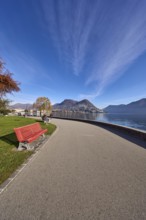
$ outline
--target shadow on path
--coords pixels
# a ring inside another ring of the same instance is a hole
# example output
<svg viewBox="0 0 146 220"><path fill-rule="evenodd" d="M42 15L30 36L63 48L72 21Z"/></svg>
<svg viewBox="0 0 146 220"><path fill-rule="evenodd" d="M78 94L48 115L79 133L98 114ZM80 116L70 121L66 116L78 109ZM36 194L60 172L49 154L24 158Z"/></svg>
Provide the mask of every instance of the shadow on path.
<svg viewBox="0 0 146 220"><path fill-rule="evenodd" d="M126 133L126 131L118 130L116 128L112 129L114 128L109 128L106 126L107 127L103 126L99 126L115 134L116 135L117 135L137 145L145 149L146 149L146 141L134 136L133 134Z"/></svg>

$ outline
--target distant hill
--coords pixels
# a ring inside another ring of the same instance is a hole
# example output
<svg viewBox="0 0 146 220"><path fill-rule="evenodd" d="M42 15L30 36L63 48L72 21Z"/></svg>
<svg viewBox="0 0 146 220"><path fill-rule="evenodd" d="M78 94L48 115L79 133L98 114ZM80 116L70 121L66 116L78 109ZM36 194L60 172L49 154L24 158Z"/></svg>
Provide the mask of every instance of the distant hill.
<svg viewBox="0 0 146 220"><path fill-rule="evenodd" d="M146 113L146 98L143 98L143 99L133 102L130 103L126 105L123 104L119 105L110 105L103 109L105 111L103 112L114 113L134 113L141 114Z"/></svg>
<svg viewBox="0 0 146 220"><path fill-rule="evenodd" d="M25 109L23 110L27 109L31 109L32 108L32 104L26 103L28 104L17 103L13 105L10 105L10 108L13 109Z"/></svg>
<svg viewBox="0 0 146 220"><path fill-rule="evenodd" d="M89 101L86 99L85 99L81 101L77 101L69 99L65 99L63 102L53 105L53 110L60 110L75 111L91 112L101 112L101 110L95 106Z"/></svg>

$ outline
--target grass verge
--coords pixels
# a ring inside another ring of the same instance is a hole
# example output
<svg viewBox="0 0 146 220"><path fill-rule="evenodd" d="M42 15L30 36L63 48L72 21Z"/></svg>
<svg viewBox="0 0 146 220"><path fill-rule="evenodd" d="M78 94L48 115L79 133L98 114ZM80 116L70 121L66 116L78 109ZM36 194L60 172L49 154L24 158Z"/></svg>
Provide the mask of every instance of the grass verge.
<svg viewBox="0 0 146 220"><path fill-rule="evenodd" d="M56 127L54 124L50 124L46 125L42 122L37 119L26 118L22 117L4 116L6 117L0 117L0 184L2 184L18 167L34 152L28 151L23 151L19 152L16 147L18 147L18 142L13 129L14 128L34 123L39 121L39 124L40 122L42 128L47 128L48 130L47 135L50 135L55 131Z"/></svg>

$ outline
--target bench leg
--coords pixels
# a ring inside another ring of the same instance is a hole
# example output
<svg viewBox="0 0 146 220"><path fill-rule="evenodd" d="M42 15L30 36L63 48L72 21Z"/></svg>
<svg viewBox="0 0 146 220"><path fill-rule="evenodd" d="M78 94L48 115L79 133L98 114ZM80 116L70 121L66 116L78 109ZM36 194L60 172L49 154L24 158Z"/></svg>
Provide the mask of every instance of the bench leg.
<svg viewBox="0 0 146 220"><path fill-rule="evenodd" d="M18 151L20 151L24 150L25 147L27 150L34 150L34 147L30 147L29 143L22 143L20 142L18 147Z"/></svg>
<svg viewBox="0 0 146 220"><path fill-rule="evenodd" d="M18 150L19 151L25 150L24 149L24 144L23 143L19 143Z"/></svg>

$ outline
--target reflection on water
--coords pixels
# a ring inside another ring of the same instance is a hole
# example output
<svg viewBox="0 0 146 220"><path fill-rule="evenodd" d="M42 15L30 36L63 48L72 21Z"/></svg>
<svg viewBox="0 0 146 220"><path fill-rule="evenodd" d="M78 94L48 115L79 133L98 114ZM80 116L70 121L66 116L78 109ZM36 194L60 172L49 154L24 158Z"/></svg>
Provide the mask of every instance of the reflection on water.
<svg viewBox="0 0 146 220"><path fill-rule="evenodd" d="M134 114L101 114L103 115L98 116L100 115L97 116L96 121L100 121L107 122L111 123L125 126L134 128L144 130L146 130L146 114L142 114L138 115Z"/></svg>
<svg viewBox="0 0 146 220"><path fill-rule="evenodd" d="M92 113L74 112L53 112L53 116L56 117L61 117L77 119L91 120L105 122L121 125L138 129L145 130L146 132L146 114L134 115L136 114L119 114L97 113Z"/></svg>
<svg viewBox="0 0 146 220"><path fill-rule="evenodd" d="M65 112L53 112L53 116L56 117L70 118L77 119L92 120L96 120L97 116L97 113L90 113L76 112L67 112L63 111Z"/></svg>

